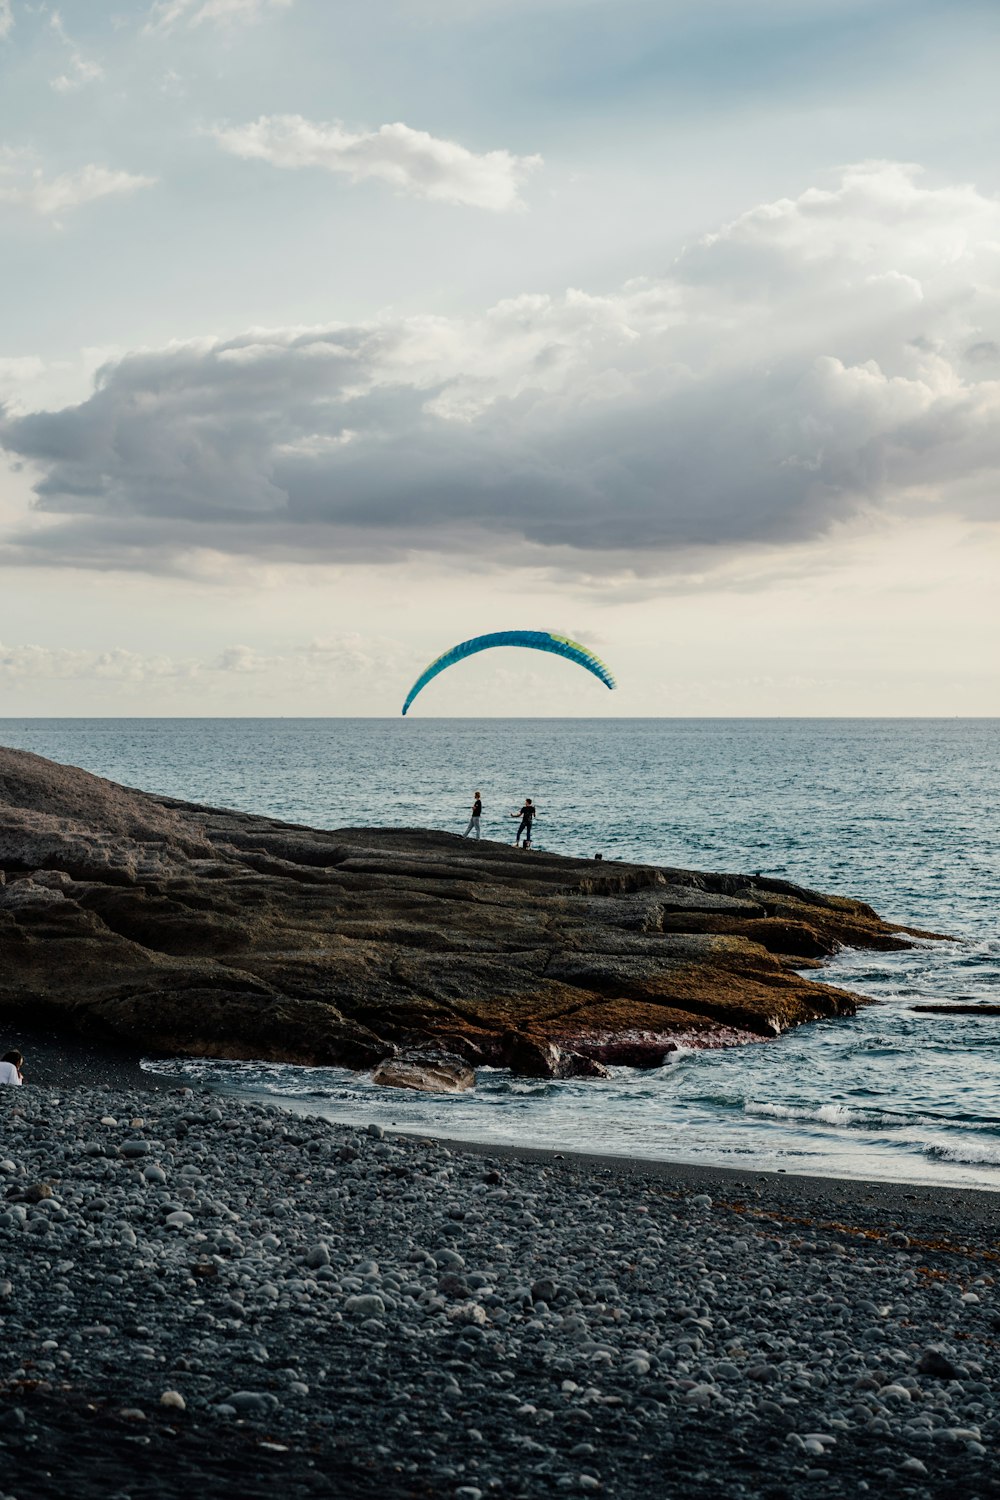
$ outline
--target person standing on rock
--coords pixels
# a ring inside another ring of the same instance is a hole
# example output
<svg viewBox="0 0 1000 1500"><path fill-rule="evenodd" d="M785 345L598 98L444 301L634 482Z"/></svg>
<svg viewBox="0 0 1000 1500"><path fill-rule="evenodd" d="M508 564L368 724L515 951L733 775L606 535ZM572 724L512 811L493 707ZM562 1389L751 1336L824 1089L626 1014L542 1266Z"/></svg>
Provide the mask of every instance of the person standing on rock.
<svg viewBox="0 0 1000 1500"><path fill-rule="evenodd" d="M481 838L480 821L482 813L482 807L481 792L477 790L474 794L474 800L468 825L463 836L467 837L473 832L477 840Z"/></svg>
<svg viewBox="0 0 1000 1500"><path fill-rule="evenodd" d="M530 849L531 845L533 819L537 814L537 810L531 798L525 798L525 802L520 810L509 815L513 818L521 818L515 840L515 845L520 847L522 833L524 836L523 848Z"/></svg>
<svg viewBox="0 0 1000 1500"><path fill-rule="evenodd" d="M20 1052L10 1051L0 1059L0 1085L13 1085L17 1086L23 1084L23 1077L21 1071L24 1059Z"/></svg>

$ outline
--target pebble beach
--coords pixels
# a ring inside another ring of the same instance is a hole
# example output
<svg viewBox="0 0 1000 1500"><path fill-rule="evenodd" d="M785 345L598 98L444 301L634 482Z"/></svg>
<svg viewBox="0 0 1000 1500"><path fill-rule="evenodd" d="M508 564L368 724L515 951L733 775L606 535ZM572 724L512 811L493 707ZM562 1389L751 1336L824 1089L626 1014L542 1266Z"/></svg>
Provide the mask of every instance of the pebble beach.
<svg viewBox="0 0 1000 1500"><path fill-rule="evenodd" d="M96 1087L56 1082L0 1092L0 1493L9 1500L72 1494L109 1500L188 1494L231 1495L454 1497L602 1494L622 1497L987 1496L996 1494L999 1201L992 1193L771 1175L442 1143L347 1126L206 1090L141 1088L109 1064Z"/></svg>

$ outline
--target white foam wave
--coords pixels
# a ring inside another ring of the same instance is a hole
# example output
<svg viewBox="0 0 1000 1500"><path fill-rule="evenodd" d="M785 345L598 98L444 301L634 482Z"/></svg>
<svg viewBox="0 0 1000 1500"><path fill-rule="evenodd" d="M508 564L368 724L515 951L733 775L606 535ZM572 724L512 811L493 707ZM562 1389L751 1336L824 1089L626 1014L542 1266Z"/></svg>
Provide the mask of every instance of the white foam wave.
<svg viewBox="0 0 1000 1500"><path fill-rule="evenodd" d="M994 1166L1000 1168L1000 1143L992 1144L985 1142L962 1140L953 1142L945 1141L934 1141L924 1145L924 1154L933 1159L950 1163L978 1166Z"/></svg>
<svg viewBox="0 0 1000 1500"><path fill-rule="evenodd" d="M839 1127L872 1128L879 1126L901 1126L914 1123L899 1115L854 1109L841 1104L830 1104L814 1107L799 1107L756 1101L747 1101L744 1105L744 1112L753 1116L800 1123L820 1123Z"/></svg>

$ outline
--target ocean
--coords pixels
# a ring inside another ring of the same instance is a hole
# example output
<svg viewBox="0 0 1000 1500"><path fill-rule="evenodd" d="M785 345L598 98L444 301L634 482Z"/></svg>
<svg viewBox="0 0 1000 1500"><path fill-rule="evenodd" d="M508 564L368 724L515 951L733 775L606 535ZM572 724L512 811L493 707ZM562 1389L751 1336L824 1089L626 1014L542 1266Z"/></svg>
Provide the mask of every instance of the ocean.
<svg viewBox="0 0 1000 1500"><path fill-rule="evenodd" d="M900 954L842 953L819 976L878 1000L855 1018L810 1024L776 1040L723 1051L681 1054L656 1071L617 1070L608 1082L513 1081L503 1070L482 1070L473 1094L427 1098L379 1088L344 1070L183 1059L154 1064L161 1071L272 1099L341 1120L371 1121L423 1134L792 1172L1000 1188L1000 1018L914 1013L915 1002L1000 1002L1000 720L672 719L446 720L414 717L405 719L0 719L0 740L146 790L320 826L387 825L463 830L474 789L483 789L485 836L510 840L516 825L507 818L527 794L540 806L535 844L564 852L716 870L761 872L868 901L886 918L950 935Z"/></svg>

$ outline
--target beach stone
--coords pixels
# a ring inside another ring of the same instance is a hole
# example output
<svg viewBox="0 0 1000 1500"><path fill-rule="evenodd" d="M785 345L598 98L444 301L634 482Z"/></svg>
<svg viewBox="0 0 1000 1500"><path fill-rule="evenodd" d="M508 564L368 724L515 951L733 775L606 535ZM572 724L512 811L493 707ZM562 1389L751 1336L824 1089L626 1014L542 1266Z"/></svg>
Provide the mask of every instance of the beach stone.
<svg viewBox="0 0 1000 1500"><path fill-rule="evenodd" d="M461 1254L444 1246L433 1253L433 1259L438 1268L453 1270L464 1270L466 1263Z"/></svg>
<svg viewBox="0 0 1000 1500"><path fill-rule="evenodd" d="M22 1201L36 1204L52 1198L53 1194L52 1186L47 1182L37 1182L27 1186L18 1194L18 1198Z"/></svg>
<svg viewBox="0 0 1000 1500"><path fill-rule="evenodd" d="M467 1298L470 1290L469 1283L465 1277L454 1273L446 1273L438 1277L437 1284L437 1292L445 1297L452 1297Z"/></svg>
<svg viewBox="0 0 1000 1500"><path fill-rule="evenodd" d="M916 1366L918 1373L949 1381L962 1379L964 1372L949 1359L939 1347L929 1346L922 1354Z"/></svg>
<svg viewBox="0 0 1000 1500"><path fill-rule="evenodd" d="M228 1395L222 1404L226 1405L239 1415L266 1415L278 1408L280 1404L278 1399L273 1393L245 1390L239 1390Z"/></svg>
<svg viewBox="0 0 1000 1500"><path fill-rule="evenodd" d="M345 1311L352 1316L361 1319L381 1319L385 1313L385 1303L382 1297L376 1294L364 1294L349 1297L345 1303Z"/></svg>
<svg viewBox="0 0 1000 1500"><path fill-rule="evenodd" d="M717 1394L716 1389L708 1384L696 1384L686 1391L683 1398L686 1405L701 1407L708 1406Z"/></svg>
<svg viewBox="0 0 1000 1500"><path fill-rule="evenodd" d="M910 1391L904 1386L893 1383L882 1387L879 1394L881 1400L894 1402L898 1404L909 1404L912 1399Z"/></svg>
<svg viewBox="0 0 1000 1500"><path fill-rule="evenodd" d="M164 1407L172 1409L182 1410L186 1409L187 1404L184 1397L178 1392L174 1390L165 1390L160 1397L160 1404Z"/></svg>
<svg viewBox="0 0 1000 1500"><path fill-rule="evenodd" d="M473 1324L481 1326L487 1322L487 1310L478 1303L470 1301L456 1305L448 1309L448 1316L450 1320L464 1324Z"/></svg>

